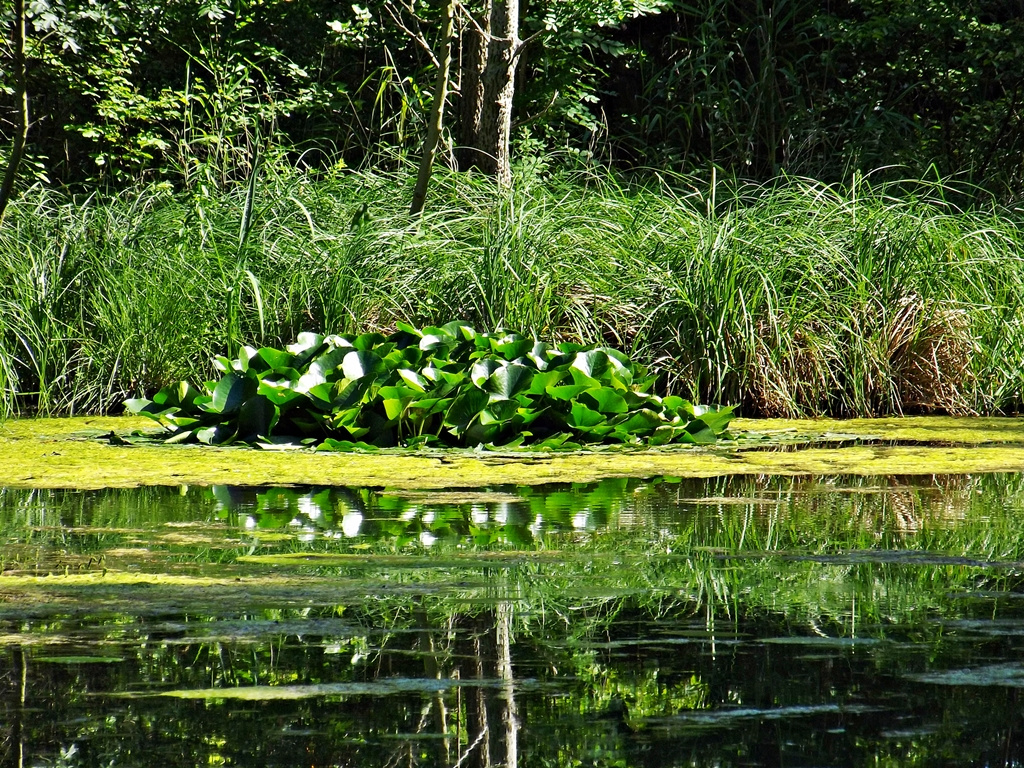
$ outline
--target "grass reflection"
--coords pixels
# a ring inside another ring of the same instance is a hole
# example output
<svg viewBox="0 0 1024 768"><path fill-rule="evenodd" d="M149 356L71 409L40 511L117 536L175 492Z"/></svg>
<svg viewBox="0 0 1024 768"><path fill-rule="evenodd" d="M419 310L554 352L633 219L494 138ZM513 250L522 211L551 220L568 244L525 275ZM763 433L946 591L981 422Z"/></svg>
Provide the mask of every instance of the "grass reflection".
<svg viewBox="0 0 1024 768"><path fill-rule="evenodd" d="M0 654L18 674L0 678L4 744L37 744L36 763L54 762L74 744L81 764L127 763L144 748L170 764L253 763L395 765L655 765L650 754L686 747L694 765L736 764L760 750L794 751L794 762L912 764L954 753L982 761L1019 728L1015 689L996 681L985 692L928 681L961 680L942 673L1009 663L1023 651L1024 480L1016 474L919 478L788 478L749 476L706 480L624 480L594 484L410 494L363 488L203 488L81 492L0 490Z"/></svg>

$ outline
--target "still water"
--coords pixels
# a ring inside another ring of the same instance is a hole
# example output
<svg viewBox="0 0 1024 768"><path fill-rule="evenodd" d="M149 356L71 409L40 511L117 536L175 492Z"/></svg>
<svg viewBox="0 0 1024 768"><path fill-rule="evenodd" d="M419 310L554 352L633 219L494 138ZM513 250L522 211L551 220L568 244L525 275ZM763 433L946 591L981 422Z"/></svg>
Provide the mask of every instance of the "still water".
<svg viewBox="0 0 1024 768"><path fill-rule="evenodd" d="M706 480L609 481L598 484L408 493L356 488L156 488L80 492L0 490L0 759L5 766L633 766L1014 765L1024 761L1024 479L1016 474L911 478L725 478Z"/></svg>

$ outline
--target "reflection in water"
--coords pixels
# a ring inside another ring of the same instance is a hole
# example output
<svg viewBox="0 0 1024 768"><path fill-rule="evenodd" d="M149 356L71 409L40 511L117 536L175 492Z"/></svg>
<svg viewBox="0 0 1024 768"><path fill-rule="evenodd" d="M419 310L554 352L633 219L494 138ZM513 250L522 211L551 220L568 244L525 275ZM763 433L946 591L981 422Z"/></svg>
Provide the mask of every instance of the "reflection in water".
<svg viewBox="0 0 1024 768"><path fill-rule="evenodd" d="M263 765L442 766L915 765L949 761L1008 764L1024 760L1020 701L1024 647L1024 525L1024 480L1016 475L924 478L734 478L699 481L613 481L591 485L411 493L339 488L193 488L90 492L0 490L0 759L6 765Z"/></svg>

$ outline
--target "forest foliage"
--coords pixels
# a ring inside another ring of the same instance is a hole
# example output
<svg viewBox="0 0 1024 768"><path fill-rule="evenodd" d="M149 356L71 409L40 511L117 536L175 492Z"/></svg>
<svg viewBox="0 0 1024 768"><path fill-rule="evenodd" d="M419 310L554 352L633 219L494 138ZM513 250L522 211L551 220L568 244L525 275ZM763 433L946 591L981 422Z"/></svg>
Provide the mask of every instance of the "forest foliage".
<svg viewBox="0 0 1024 768"><path fill-rule="evenodd" d="M762 181L784 172L834 181L884 166L899 166L902 175L957 176L1008 193L1023 173L1024 15L1020 0L849 1L823 3L806 0L537 0L518 4L511 137L519 158L550 150L613 166L704 173L713 167L728 174ZM260 146L313 169L393 165L419 152L435 89L444 4L439 0L372 0L351 5L319 0L27 0L27 88L33 107L26 182L127 185L144 178L223 186L248 174ZM473 43L501 3L456 3L452 103L442 141L442 161L454 165L472 127L465 110L482 64ZM6 159L17 120L15 69L5 64L0 70L0 161ZM0 9L7 63L12 55L13 2Z"/></svg>

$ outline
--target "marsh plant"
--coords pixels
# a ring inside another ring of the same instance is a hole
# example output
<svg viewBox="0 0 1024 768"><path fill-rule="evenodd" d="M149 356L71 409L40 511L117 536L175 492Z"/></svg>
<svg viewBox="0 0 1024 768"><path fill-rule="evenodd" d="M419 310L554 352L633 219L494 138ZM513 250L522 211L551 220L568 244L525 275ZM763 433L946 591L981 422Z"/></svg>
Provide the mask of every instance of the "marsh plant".
<svg viewBox="0 0 1024 768"><path fill-rule="evenodd" d="M587 170L559 171L544 156L519 169L512 191L500 191L484 176L438 170L425 215L407 214L415 176L410 171L302 173L269 159L243 185L179 189L156 184L116 195L73 199L38 188L13 201L0 232L0 414L115 412L126 398L149 396L174 381L210 379L213 354L237 358L242 346L283 348L304 331L322 334L395 333L398 321L424 327L454 317L480 328L510 328L551 341L616 347L658 376L655 393L740 406L744 415L875 415L907 412L998 413L1018 410L1024 390L1024 243L1017 212L995 206L959 209L953 201L967 199L951 184L918 181L881 185L859 177L843 187L787 177L760 187L685 176L638 184Z"/></svg>
<svg viewBox="0 0 1024 768"><path fill-rule="evenodd" d="M733 409L699 407L677 396L660 397L649 392L653 379L644 379L644 369L615 349L562 342L556 345L512 333L481 333L465 323L453 322L443 326L418 329L402 322L389 338L377 333L323 336L306 332L285 349L243 347L237 359L218 358L214 364L224 376L197 389L186 381L163 388L152 399L128 399L127 409L176 428L167 442L197 441L208 444L239 442L268 444L275 433L319 442L325 450L425 445L458 446L534 444L541 448L578 447L585 442L664 444L713 444L733 417Z"/></svg>

